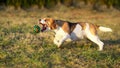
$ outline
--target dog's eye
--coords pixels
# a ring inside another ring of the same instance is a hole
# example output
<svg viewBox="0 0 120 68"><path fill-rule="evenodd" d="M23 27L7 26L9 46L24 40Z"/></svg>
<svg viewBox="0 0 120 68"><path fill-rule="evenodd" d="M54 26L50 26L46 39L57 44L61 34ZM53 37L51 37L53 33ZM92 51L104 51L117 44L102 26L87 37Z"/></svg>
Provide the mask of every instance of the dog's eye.
<svg viewBox="0 0 120 68"><path fill-rule="evenodd" d="M45 19L44 21L46 22L48 20Z"/></svg>
<svg viewBox="0 0 120 68"><path fill-rule="evenodd" d="M38 20L41 21L41 19Z"/></svg>

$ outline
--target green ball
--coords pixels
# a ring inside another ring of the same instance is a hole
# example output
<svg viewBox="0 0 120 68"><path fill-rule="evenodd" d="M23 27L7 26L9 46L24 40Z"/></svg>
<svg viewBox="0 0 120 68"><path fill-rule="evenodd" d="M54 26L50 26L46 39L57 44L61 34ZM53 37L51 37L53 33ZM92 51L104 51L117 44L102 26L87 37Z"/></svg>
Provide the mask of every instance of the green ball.
<svg viewBox="0 0 120 68"><path fill-rule="evenodd" d="M34 31L35 33L39 33L41 30L41 29L38 25L34 25Z"/></svg>

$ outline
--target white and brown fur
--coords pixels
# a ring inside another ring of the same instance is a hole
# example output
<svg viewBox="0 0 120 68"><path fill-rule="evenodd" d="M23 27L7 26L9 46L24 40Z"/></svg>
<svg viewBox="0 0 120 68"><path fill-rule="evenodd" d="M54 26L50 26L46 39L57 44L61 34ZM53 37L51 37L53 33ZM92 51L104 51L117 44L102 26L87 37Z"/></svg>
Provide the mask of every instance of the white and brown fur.
<svg viewBox="0 0 120 68"><path fill-rule="evenodd" d="M55 44L59 47L61 46L64 41L70 40L72 41L82 39L85 37L86 37L90 40L95 43L99 46L99 49L100 51L103 50L103 46L104 44L99 38L97 33L97 29L98 29L105 32L112 32L112 29L105 27L99 26L94 24L81 22L72 23L67 21L57 20L55 20L51 18L44 18L39 20L39 24L45 25L47 26L43 26L41 27L46 28L50 30L54 30L55 32L55 37L53 43L54 41L54 45Z"/></svg>

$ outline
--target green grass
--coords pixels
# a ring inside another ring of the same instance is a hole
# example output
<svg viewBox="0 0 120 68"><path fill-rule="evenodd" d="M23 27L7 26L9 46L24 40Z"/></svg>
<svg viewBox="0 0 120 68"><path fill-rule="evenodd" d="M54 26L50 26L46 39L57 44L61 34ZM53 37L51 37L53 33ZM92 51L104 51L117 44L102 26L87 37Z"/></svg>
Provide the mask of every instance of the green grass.
<svg viewBox="0 0 120 68"><path fill-rule="evenodd" d="M57 10L46 10L28 11L0 11L0 67L3 68L119 68L120 66L120 30L119 32L120 26L120 12L115 10L110 12L96 12L91 10L75 9L74 8L70 9L63 9L61 8ZM48 16L57 19L67 20L75 22L77 21L81 21L93 23L100 25L109 27L113 29L113 33L108 33L100 32L99 30L99 35L102 41L105 43L104 50L100 52L97 45L85 39L86 40L82 40L75 42L66 42L62 45L62 49L57 48L57 46L53 43L54 33L49 31L50 32L47 32L36 34L33 33L33 26L37 24L38 19L41 18L47 17Z"/></svg>

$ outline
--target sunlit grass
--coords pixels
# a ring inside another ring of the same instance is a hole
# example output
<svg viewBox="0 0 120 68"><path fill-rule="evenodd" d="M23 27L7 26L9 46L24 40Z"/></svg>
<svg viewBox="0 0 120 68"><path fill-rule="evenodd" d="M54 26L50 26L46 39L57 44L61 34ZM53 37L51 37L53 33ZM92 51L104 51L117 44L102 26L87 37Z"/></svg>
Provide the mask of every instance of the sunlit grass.
<svg viewBox="0 0 120 68"><path fill-rule="evenodd" d="M44 13L43 10L32 11L27 12L25 11L0 11L0 67L7 68L5 67L16 68L64 68L119 68L120 66L120 56L119 58L120 50L120 30L119 32L120 26L120 15L119 17L120 12L119 11L105 12L100 13L89 10L77 9L72 9L74 8L65 10L60 9L56 11L54 11L44 10ZM95 44L87 40L88 39L78 41L76 42L66 42L62 45L62 49L57 48L57 46L53 44L53 41L54 33L50 31L48 32L35 34L34 32L33 34L33 26L36 25L39 18L43 18L44 17L51 17L57 19L67 20L75 22L80 21L88 22L109 27L113 29L113 31L112 33L108 33L100 32L98 33L102 41L105 43L104 50L100 52L98 50L98 46Z"/></svg>

